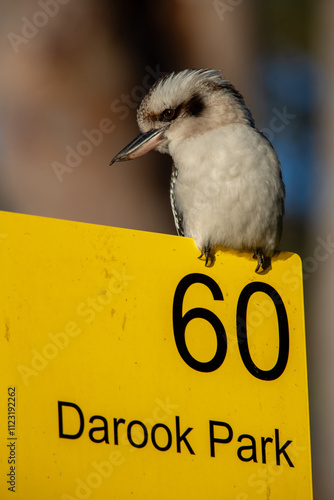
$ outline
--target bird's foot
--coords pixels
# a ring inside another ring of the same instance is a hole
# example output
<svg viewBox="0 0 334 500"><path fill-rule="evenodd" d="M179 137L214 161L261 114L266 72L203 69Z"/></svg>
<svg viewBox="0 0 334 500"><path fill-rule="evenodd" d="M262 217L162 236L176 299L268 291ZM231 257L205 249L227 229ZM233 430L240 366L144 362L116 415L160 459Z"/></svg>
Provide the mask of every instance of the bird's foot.
<svg viewBox="0 0 334 500"><path fill-rule="evenodd" d="M215 261L214 255L211 254L211 248L210 246L206 246L202 251L201 255L197 258L202 259L200 258L205 257L205 266L207 267L211 267L214 263L214 259Z"/></svg>
<svg viewBox="0 0 334 500"><path fill-rule="evenodd" d="M259 249L256 249L253 255L253 258L258 260L257 267L256 265L255 271L256 273L259 272L259 271L262 266L262 271L265 271L271 264L271 258L267 256L265 256L261 248L257 248Z"/></svg>

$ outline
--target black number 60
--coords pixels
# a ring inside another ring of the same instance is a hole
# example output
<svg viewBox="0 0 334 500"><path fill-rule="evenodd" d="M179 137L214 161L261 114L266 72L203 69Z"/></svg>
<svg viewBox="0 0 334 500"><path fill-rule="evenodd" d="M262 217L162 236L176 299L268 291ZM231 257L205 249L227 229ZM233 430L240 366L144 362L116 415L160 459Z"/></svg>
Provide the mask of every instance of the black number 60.
<svg viewBox="0 0 334 500"><path fill-rule="evenodd" d="M279 294L271 285L260 282L252 282L244 287L239 296L236 313L236 327L239 350L243 362L248 371L255 377L262 380L275 380L283 373L287 364L289 353L289 326L285 306ZM224 361L227 350L227 340L225 328L220 320L214 313L207 309L199 307L194 308L182 314L184 296L189 287L195 283L201 283L210 289L214 300L224 301L221 289L214 280L206 275L198 273L193 273L182 278L176 289L173 304L173 326L176 345L179 353L182 358L191 368L201 372L212 372L219 368ZM263 370L257 367L250 356L247 333L247 308L250 297L256 292L262 292L268 295L274 303L278 320L279 340L279 348L277 362L271 370ZM209 362L200 362L191 355L186 344L185 333L188 323L195 318L200 318L209 322L215 331L217 342L216 353Z"/></svg>

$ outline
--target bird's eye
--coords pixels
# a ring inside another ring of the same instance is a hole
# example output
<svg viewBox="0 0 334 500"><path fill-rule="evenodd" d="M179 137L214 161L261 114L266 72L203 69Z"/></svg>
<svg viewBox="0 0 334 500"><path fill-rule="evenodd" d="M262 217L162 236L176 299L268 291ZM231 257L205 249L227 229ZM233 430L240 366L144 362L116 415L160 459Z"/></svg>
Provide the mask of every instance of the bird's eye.
<svg viewBox="0 0 334 500"><path fill-rule="evenodd" d="M168 121L173 119L175 115L175 110L173 109L167 109L163 111L162 115L162 119L167 120L169 120Z"/></svg>

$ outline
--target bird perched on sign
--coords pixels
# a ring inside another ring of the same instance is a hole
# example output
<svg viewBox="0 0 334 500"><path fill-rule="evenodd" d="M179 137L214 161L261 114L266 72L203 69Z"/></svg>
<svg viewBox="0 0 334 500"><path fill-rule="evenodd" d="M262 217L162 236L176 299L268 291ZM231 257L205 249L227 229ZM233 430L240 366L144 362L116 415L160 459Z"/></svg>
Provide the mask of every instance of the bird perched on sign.
<svg viewBox="0 0 334 500"><path fill-rule="evenodd" d="M137 120L141 134L114 157L111 163L137 158L153 150L169 154L174 161L170 187L171 204L178 235L193 238L207 266L213 261L215 249L222 246L241 251L252 251L257 259L256 272L269 266L271 257L277 249L281 238L285 191L279 159L268 139L255 127L254 120L241 95L219 70L207 69L197 69L168 74L157 81L142 101L137 112Z"/></svg>

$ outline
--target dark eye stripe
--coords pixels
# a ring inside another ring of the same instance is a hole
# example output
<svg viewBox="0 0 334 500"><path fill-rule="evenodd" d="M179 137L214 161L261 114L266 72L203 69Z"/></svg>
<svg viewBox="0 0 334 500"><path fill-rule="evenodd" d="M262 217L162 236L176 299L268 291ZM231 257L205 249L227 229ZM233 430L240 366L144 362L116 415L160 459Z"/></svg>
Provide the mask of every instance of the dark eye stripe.
<svg viewBox="0 0 334 500"><path fill-rule="evenodd" d="M195 94L183 106L185 111L187 115L194 116L200 116L202 112L204 109L204 103L202 98L197 94Z"/></svg>
<svg viewBox="0 0 334 500"><path fill-rule="evenodd" d="M200 116L205 106L202 98L198 94L194 94L188 101L184 102L175 108L168 108L164 110L158 118L161 121L166 122L174 120L179 116L180 112L187 116L196 116L194 117Z"/></svg>

